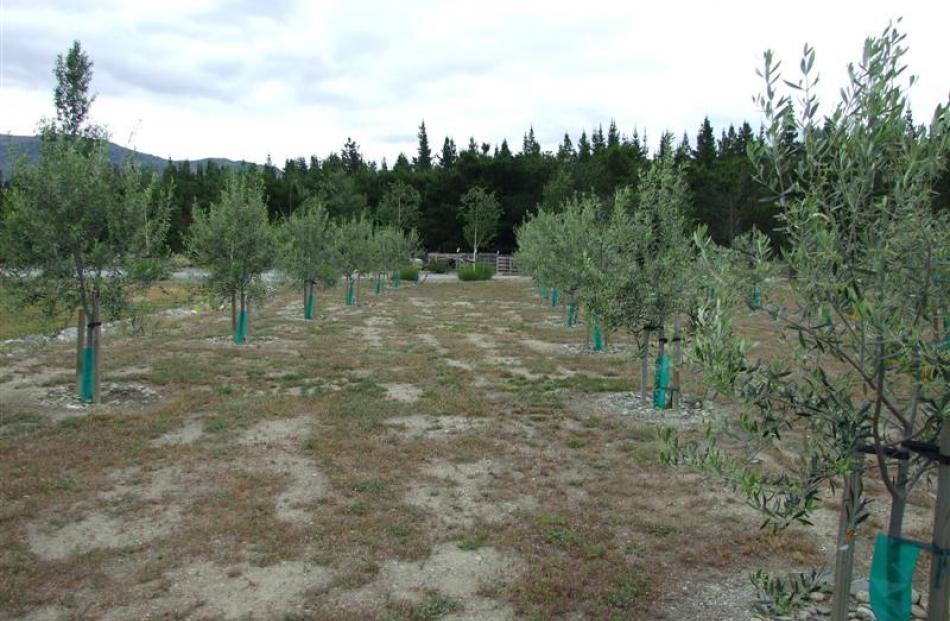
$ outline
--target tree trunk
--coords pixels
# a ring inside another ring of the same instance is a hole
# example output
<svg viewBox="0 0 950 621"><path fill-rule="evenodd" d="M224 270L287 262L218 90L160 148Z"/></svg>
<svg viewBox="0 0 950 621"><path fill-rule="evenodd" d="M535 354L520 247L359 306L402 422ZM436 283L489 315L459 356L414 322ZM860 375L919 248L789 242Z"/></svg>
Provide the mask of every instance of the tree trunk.
<svg viewBox="0 0 950 621"><path fill-rule="evenodd" d="M854 561L854 549L856 522L863 492L863 485L859 461L856 465L856 469L845 476L843 488L838 530L831 607L831 621L847 621L849 616L850 593Z"/></svg>
<svg viewBox="0 0 950 621"><path fill-rule="evenodd" d="M82 396L82 387L83 353L86 341L86 314L83 308L78 308L77 336L77 347L76 372L77 392Z"/></svg>
<svg viewBox="0 0 950 621"><path fill-rule="evenodd" d="M231 313L232 335L236 331L237 325L237 311L236 304L237 306L236 297L236 293L232 291L231 300Z"/></svg>
<svg viewBox="0 0 950 621"><path fill-rule="evenodd" d="M241 292L241 310L245 317L244 334L244 341L245 343L249 341L249 337L250 331L249 327L250 323L249 312L249 301L248 296L245 292Z"/></svg>
<svg viewBox="0 0 950 621"><path fill-rule="evenodd" d="M928 621L947 621L950 617L950 555L950 504L950 463L938 463L937 499L936 503L932 545L935 553L932 559L930 571L929 590ZM950 457L950 424L943 420L939 436L939 451L945 460Z"/></svg>
<svg viewBox="0 0 950 621"><path fill-rule="evenodd" d="M652 401L651 391L647 390L649 386L649 358L650 342L652 335L652 329L646 326L643 330L643 349L641 353L641 398L648 402Z"/></svg>
<svg viewBox="0 0 950 621"><path fill-rule="evenodd" d="M679 314L674 314L673 350L672 378L671 387L671 407L678 410L681 400L681 378L680 371L682 360L682 352Z"/></svg>
<svg viewBox="0 0 950 621"><path fill-rule="evenodd" d="M100 374L101 364L101 348L100 344L101 336L101 318L99 294L96 292L94 302L94 317L93 322L94 326L92 334L93 360L93 403L98 404L101 402L101 378Z"/></svg>

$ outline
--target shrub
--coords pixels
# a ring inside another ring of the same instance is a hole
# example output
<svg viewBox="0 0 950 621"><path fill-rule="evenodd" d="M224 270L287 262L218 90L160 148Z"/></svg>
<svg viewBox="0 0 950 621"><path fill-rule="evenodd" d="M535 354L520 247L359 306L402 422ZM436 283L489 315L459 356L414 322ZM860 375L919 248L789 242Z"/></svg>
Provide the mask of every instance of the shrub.
<svg viewBox="0 0 950 621"><path fill-rule="evenodd" d="M496 271L493 265L482 263L462 265L457 271L458 278L463 281L477 281L490 280Z"/></svg>
<svg viewBox="0 0 950 621"><path fill-rule="evenodd" d="M400 280L405 281L418 282L419 279L420 269L412 265L400 268Z"/></svg>
<svg viewBox="0 0 950 621"><path fill-rule="evenodd" d="M427 264L427 268L430 272L438 274L443 274L447 273L451 271L451 265L447 261L441 260L433 260Z"/></svg>

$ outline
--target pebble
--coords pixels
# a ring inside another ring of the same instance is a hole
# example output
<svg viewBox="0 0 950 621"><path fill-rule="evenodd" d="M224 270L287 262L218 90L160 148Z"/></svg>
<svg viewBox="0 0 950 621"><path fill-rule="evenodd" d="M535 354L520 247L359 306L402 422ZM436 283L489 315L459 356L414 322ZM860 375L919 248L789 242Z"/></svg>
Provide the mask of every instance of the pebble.
<svg viewBox="0 0 950 621"><path fill-rule="evenodd" d="M913 617L917 619L926 619L927 613L925 609L918 604L913 604L911 611Z"/></svg>

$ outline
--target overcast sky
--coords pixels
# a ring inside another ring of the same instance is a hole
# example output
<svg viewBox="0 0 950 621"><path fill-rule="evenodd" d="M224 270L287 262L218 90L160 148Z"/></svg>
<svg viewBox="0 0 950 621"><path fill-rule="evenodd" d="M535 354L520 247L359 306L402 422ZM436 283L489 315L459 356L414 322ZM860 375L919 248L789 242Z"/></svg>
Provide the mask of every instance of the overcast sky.
<svg viewBox="0 0 950 621"><path fill-rule="evenodd" d="M368 159L394 159L399 152L415 153L418 122L425 120L434 152L448 134L463 148L470 137L497 145L505 137L516 150L530 124L544 149L555 150L565 131L573 135L614 118L623 133L646 132L653 147L662 130L694 135L705 114L719 131L727 123L748 120L757 128L760 120L750 98L761 87L755 74L764 49L772 47L790 70L797 67L803 43L815 45L825 104L832 103L846 77L846 63L858 57L864 37L882 30L890 20L903 15L911 70L921 78L910 97L919 121L950 93L950 1L782 2L573 1L385 2L281 0L0 0L0 133L30 134L43 116L52 116L53 63L78 38L95 63L93 120L107 126L115 142L153 154L178 159L217 156L261 162L337 151L351 135Z"/></svg>

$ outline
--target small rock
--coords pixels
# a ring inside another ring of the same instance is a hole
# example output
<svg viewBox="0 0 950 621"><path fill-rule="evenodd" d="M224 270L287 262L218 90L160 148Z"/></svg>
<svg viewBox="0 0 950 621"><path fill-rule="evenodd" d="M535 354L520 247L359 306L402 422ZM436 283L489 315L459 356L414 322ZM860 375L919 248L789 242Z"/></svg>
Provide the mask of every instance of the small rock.
<svg viewBox="0 0 950 621"><path fill-rule="evenodd" d="M862 603L869 603L869 592L866 590L860 590L855 593L855 596L858 601Z"/></svg>
<svg viewBox="0 0 950 621"><path fill-rule="evenodd" d="M912 615L915 618L920 619L924 619L927 617L927 613L925 609L918 604L914 604L911 609Z"/></svg>
<svg viewBox="0 0 950 621"><path fill-rule="evenodd" d="M826 605L820 605L816 607L817 614L823 616L831 616L831 607Z"/></svg>
<svg viewBox="0 0 950 621"><path fill-rule="evenodd" d="M920 604L922 596L920 592L915 589L912 589L912 599L911 597L912 604Z"/></svg>
<svg viewBox="0 0 950 621"><path fill-rule="evenodd" d="M809 594L810 599L815 602L823 602L827 599L827 595L823 592L819 591L816 591Z"/></svg>
<svg viewBox="0 0 950 621"><path fill-rule="evenodd" d="M870 609L865 606L858 606L855 611L858 617L867 621L875 621L876 617Z"/></svg>

